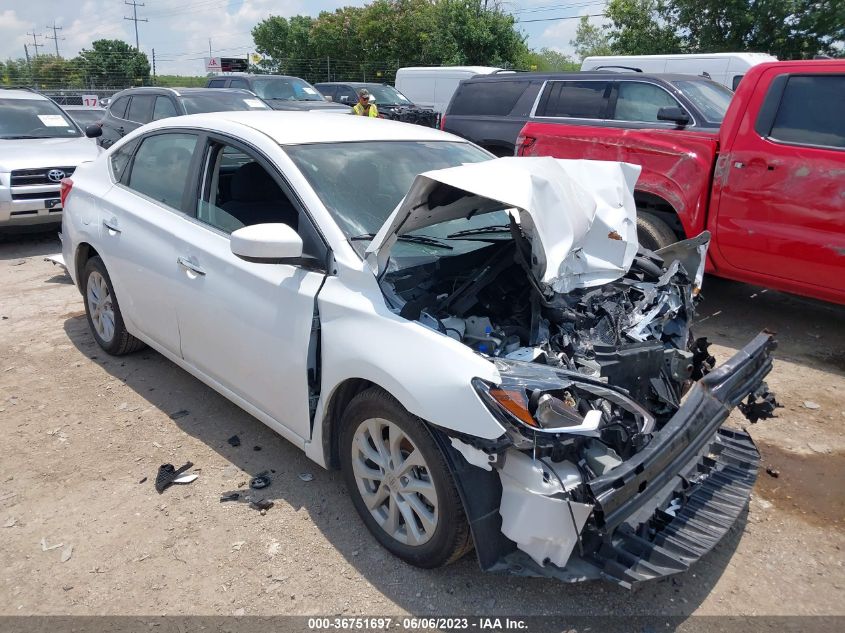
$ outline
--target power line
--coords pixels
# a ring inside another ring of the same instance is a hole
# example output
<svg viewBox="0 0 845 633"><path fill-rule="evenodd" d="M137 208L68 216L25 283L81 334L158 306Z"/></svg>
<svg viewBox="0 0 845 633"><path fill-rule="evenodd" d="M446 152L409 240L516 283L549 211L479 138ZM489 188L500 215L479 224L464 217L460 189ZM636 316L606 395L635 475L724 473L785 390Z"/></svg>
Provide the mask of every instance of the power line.
<svg viewBox="0 0 845 633"><path fill-rule="evenodd" d="M34 32L30 33L27 33L27 35L31 35L33 38L33 45L35 49L35 57L37 57L39 53L38 54L38 49L39 47L43 47L44 45L38 43L36 38L42 36L41 34L37 34Z"/></svg>
<svg viewBox="0 0 845 633"><path fill-rule="evenodd" d="M60 39L63 40L66 38L62 37L58 37L57 31L63 29L63 27L57 27L54 20L52 26L47 26L48 29L52 29L53 33L53 36L47 35L46 38L54 40L56 51L56 56L60 57L58 42Z"/></svg>
<svg viewBox="0 0 845 633"><path fill-rule="evenodd" d="M124 4L128 5L133 7L133 17L124 17L125 20L130 20L134 22L135 31L136 39L136 50L139 50L138 21L146 22L149 20L145 19L139 19L137 16L137 7L143 7L146 5L143 3L137 3L133 1L124 0Z"/></svg>
<svg viewBox="0 0 845 633"><path fill-rule="evenodd" d="M526 20L518 20L518 23L522 24L526 23L535 22L542 22L551 21L566 20L579 19L579 20L583 17L605 17L608 15L605 13L598 13L596 14L588 14L564 17L542 18Z"/></svg>

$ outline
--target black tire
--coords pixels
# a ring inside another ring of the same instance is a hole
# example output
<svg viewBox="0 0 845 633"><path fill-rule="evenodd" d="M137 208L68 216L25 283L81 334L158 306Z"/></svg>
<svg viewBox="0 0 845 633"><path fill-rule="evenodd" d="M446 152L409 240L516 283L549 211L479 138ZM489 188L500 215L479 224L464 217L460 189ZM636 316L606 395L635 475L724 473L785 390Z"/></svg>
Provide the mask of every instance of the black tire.
<svg viewBox="0 0 845 633"><path fill-rule="evenodd" d="M651 251L655 251L678 241L678 237L665 221L658 217L650 213L637 210L637 230L640 246Z"/></svg>
<svg viewBox="0 0 845 633"><path fill-rule="evenodd" d="M132 335L126 330L118 302L109 276L102 259L97 255L87 260L83 270L82 281L83 296L89 328L94 338L101 348L111 355L119 356L134 352L144 347L144 343ZM95 272L102 276L107 286L111 299L111 303L114 314L114 333L109 341L103 339L98 333L94 325L88 294L88 287L91 276Z"/></svg>
<svg viewBox="0 0 845 633"><path fill-rule="evenodd" d="M423 568L436 568L455 562L472 549L471 533L454 480L443 455L423 421L412 415L397 401L382 389L373 387L357 395L350 403L343 414L340 441L340 461L345 481L355 507L368 529L386 549L409 564ZM352 467L352 446L355 432L364 421L374 418L381 418L391 422L407 435L423 455L428 473L437 493L438 503L438 519L433 534L428 541L419 545L408 545L396 539L382 528L369 511L361 495Z"/></svg>

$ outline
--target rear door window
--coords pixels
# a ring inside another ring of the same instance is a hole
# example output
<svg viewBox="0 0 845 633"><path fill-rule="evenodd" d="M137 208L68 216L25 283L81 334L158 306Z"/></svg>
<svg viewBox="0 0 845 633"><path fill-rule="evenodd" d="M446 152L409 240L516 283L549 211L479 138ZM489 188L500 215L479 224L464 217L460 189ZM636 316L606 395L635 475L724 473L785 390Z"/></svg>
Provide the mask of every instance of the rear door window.
<svg viewBox="0 0 845 633"><path fill-rule="evenodd" d="M503 116L509 115L517 101L529 85L530 81L499 81L465 82L460 85L449 110L449 114L460 115L480 115Z"/></svg>
<svg viewBox="0 0 845 633"><path fill-rule="evenodd" d="M845 105L845 75L790 76L787 82L769 136L774 140L795 144L838 148L845 149L845 117L842 110Z"/></svg>
<svg viewBox="0 0 845 633"><path fill-rule="evenodd" d="M152 114L152 110L154 95L135 95L132 98L125 118L134 122L144 124L150 122Z"/></svg>
<svg viewBox="0 0 845 633"><path fill-rule="evenodd" d="M680 107L679 102L665 90L658 86L642 82L624 81L618 84L618 94L613 119L622 121L641 122L658 122L657 113L661 107Z"/></svg>
<svg viewBox="0 0 845 633"><path fill-rule="evenodd" d="M193 134L179 133L166 133L147 137L143 140L134 157L128 181L128 187L157 201L177 210L181 208L191 162L198 138Z"/></svg>
<svg viewBox="0 0 845 633"><path fill-rule="evenodd" d="M177 111L175 106L170 98L165 96L156 96L152 120L157 120L170 117L177 116Z"/></svg>
<svg viewBox="0 0 845 633"><path fill-rule="evenodd" d="M117 118L125 118L126 109L130 99L129 97L122 97L117 99L114 103L110 105L109 110L111 115Z"/></svg>
<svg viewBox="0 0 845 633"><path fill-rule="evenodd" d="M342 103L353 104L357 102L358 98L357 93L351 86L346 85L338 86L335 101Z"/></svg>
<svg viewBox="0 0 845 633"><path fill-rule="evenodd" d="M594 119L607 119L610 93L612 84L607 81L552 81L547 84L538 104L536 116L547 117L560 117Z"/></svg>

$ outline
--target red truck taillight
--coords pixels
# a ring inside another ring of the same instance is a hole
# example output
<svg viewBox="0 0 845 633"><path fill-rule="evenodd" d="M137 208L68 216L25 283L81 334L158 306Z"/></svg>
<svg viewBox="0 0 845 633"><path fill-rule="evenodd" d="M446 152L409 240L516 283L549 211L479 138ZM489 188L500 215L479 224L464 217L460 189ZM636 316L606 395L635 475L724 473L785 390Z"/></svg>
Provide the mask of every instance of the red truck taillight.
<svg viewBox="0 0 845 633"><path fill-rule="evenodd" d="M440 120L440 126L439 124L440 130L446 131L445 130L445 125L446 117L445 113L441 115Z"/></svg>
<svg viewBox="0 0 845 633"><path fill-rule="evenodd" d="M535 137L519 135L517 138L515 146L515 156L526 156L537 141Z"/></svg>
<svg viewBox="0 0 845 633"><path fill-rule="evenodd" d="M65 207L67 197L71 190L73 186L73 181L69 178L65 178L60 181L60 198L62 207Z"/></svg>

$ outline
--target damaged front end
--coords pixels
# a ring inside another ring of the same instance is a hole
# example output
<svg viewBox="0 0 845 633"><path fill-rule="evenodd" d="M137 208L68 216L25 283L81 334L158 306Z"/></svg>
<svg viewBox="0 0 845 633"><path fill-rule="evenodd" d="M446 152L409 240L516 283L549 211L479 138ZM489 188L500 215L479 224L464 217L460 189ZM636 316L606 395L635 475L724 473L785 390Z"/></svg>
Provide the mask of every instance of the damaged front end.
<svg viewBox="0 0 845 633"><path fill-rule="evenodd" d="M727 362L716 369L706 339L696 339L691 332L710 237L708 232L655 252L637 249L631 171L580 161L535 164L493 161L426 174L428 180L410 192L404 213L401 206L367 251L377 258L381 285L389 306L401 315L466 345L495 364L499 381L472 380L472 388L507 434L492 442L440 428L434 430L455 471L483 569L572 580L606 578L624 586L682 571L722 539L746 505L760 458L748 434L721 427L736 405L753 421L770 415L777 404L762 381L772 367L773 335L763 332ZM480 240L480 247L404 266L387 266L385 250L397 237L419 228L510 207L505 223L456 232L448 237ZM525 177L504 183L518 165ZM601 179L591 181L589 174L604 169ZM567 217L563 230L553 222L561 216Z"/></svg>

